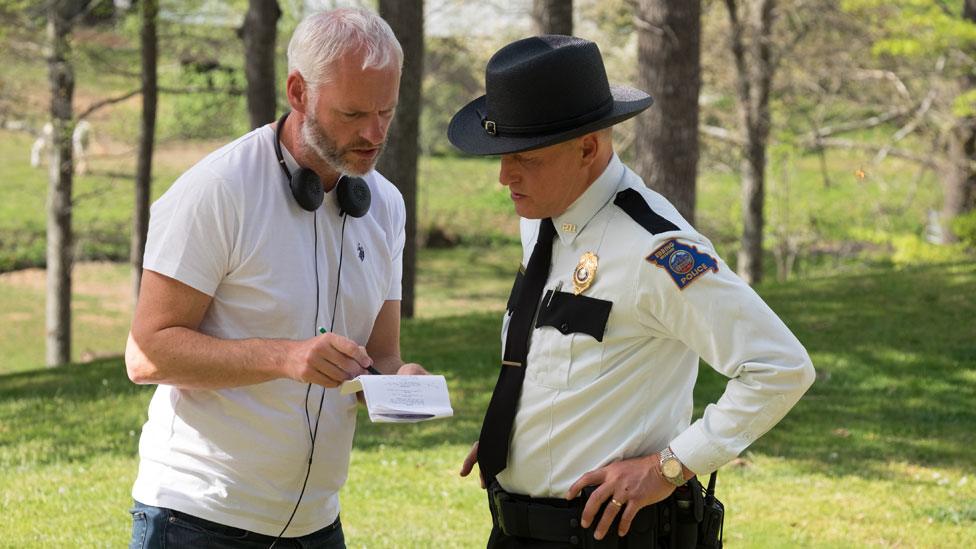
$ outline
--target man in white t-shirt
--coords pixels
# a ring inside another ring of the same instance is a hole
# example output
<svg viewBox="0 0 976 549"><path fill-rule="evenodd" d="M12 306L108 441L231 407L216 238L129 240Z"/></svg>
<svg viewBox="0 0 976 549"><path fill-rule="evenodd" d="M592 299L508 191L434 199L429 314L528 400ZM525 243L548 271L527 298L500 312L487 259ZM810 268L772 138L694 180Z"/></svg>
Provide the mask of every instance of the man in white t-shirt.
<svg viewBox="0 0 976 549"><path fill-rule="evenodd" d="M288 47L289 70L286 87L291 113L274 125L261 127L214 152L186 172L152 207L141 291L126 350L127 375L138 384L158 384L140 440L140 467L134 486L132 547L265 547L286 542L319 547L344 547L337 495L346 478L356 418L356 397L339 395L338 385L374 367L382 373L425 374L418 364L404 364L398 352L405 207L397 188L373 169L397 105L402 51L389 26L372 12L356 9L340 9L311 16L298 25ZM346 175L362 177L352 195L368 201L350 204L342 193Z"/></svg>

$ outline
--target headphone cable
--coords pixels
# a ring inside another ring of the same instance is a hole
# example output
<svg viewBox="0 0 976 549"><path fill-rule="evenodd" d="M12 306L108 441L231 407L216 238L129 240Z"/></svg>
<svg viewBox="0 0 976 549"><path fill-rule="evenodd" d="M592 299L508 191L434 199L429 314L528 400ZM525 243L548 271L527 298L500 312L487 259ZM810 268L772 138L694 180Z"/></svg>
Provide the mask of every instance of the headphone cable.
<svg viewBox="0 0 976 549"><path fill-rule="evenodd" d="M313 431L308 409L308 400L312 384L308 383L306 390L304 406L306 419L311 443L306 473L299 496L288 520L268 549L273 549L293 520L305 492L310 474L319 424L325 396L325 387L322 387L316 420ZM344 232L347 216L342 214L343 221L340 234L340 244L336 286L329 332L333 332L340 285L344 243ZM313 212L314 248L313 261L315 269L316 292L315 323L317 324L318 319L320 296L320 288L318 272L317 211Z"/></svg>

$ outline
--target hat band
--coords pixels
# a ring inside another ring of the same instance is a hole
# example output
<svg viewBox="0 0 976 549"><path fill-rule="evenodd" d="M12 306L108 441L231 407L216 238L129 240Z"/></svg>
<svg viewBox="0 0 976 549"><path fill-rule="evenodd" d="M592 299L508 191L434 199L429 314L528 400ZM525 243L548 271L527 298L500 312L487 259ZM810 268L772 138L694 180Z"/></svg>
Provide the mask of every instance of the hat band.
<svg viewBox="0 0 976 549"><path fill-rule="evenodd" d="M511 125L501 124L489 118L478 110L482 126L489 135L498 136L545 135L579 127L593 121L598 120L613 109L614 100L611 96L593 111L567 119L549 123L532 125Z"/></svg>

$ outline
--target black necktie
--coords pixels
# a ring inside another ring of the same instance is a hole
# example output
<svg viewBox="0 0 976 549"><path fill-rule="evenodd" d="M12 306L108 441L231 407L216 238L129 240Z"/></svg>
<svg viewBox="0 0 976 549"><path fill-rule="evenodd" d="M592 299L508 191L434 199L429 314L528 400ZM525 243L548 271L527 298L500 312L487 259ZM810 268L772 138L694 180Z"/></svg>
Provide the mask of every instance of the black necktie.
<svg viewBox="0 0 976 549"><path fill-rule="evenodd" d="M550 218L541 219L538 236L515 301L508 328L502 368L486 413L479 439L478 460L483 476L489 481L506 467L511 431L524 378L529 337L532 330L532 323L550 270L553 240L555 229Z"/></svg>

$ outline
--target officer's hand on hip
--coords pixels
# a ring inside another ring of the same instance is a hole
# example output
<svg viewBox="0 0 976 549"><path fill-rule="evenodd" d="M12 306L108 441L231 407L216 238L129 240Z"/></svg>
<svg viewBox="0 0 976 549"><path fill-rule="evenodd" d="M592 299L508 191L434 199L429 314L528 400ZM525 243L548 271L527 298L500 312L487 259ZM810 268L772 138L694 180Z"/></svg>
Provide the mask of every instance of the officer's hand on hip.
<svg viewBox="0 0 976 549"><path fill-rule="evenodd" d="M294 342L283 365L285 376L300 382L321 385L327 387L336 387L345 381L367 372L366 368L373 363L364 347L345 337L332 333L326 333L306 340Z"/></svg>
<svg viewBox="0 0 976 549"><path fill-rule="evenodd" d="M469 475L478 460L478 442L476 441L473 445L467 456L463 462L460 472L460 476L465 477ZM480 482L482 490L486 488L486 485L484 477L479 471Z"/></svg>
<svg viewBox="0 0 976 549"><path fill-rule="evenodd" d="M566 495L566 499L574 499L586 486L597 486L586 502L581 519L581 525L586 529L597 519L596 515L602 505L606 502L606 507L594 532L595 539L603 539L616 516L621 515L618 527L618 535L622 536L626 535L637 512L642 508L666 499L676 488L659 473L659 459L657 454L619 461L582 475L571 487Z"/></svg>

